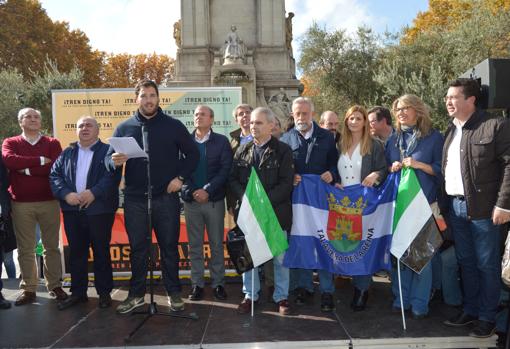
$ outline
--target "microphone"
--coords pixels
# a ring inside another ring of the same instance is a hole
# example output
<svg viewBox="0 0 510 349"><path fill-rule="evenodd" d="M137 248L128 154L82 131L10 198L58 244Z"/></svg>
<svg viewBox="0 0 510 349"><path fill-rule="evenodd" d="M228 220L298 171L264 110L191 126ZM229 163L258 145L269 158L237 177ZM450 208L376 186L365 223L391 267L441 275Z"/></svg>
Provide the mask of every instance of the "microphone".
<svg viewBox="0 0 510 349"><path fill-rule="evenodd" d="M142 123L141 125L142 137L142 142L144 151L148 154L149 152L149 148L148 133L148 129L145 123Z"/></svg>

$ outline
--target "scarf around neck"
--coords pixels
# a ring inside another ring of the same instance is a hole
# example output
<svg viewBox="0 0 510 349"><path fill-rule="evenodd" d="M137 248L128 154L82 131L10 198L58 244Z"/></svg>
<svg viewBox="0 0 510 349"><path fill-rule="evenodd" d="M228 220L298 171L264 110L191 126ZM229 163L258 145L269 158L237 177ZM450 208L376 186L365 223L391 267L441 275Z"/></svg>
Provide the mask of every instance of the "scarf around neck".
<svg viewBox="0 0 510 349"><path fill-rule="evenodd" d="M416 126L401 126L401 130L397 132L396 146L400 149L401 159L408 157L413 153L416 148L421 137L421 133Z"/></svg>

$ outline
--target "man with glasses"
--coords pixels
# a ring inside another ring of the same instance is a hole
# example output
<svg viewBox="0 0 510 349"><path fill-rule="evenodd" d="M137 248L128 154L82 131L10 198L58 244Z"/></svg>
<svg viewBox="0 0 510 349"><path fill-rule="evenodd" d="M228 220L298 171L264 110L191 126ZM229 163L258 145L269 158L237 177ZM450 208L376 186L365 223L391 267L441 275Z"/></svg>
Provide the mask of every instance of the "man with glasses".
<svg viewBox="0 0 510 349"><path fill-rule="evenodd" d="M47 288L51 295L61 302L68 297L61 286L62 271L61 266L61 256L59 246L60 212L58 201L54 198L49 185L49 174L52 165L62 151L61 145L57 139L41 135L41 112L32 108L24 108L18 112L18 121L22 131L21 135L4 139L2 147L2 155L4 163L9 172L9 190L12 200L12 215L18 246L18 259L22 276L20 287L23 291L14 302L16 306L32 303L36 300L36 291L38 284L37 268L35 255L36 241L36 225L39 224L41 231L41 238L44 249L43 259L44 263L43 270Z"/></svg>
<svg viewBox="0 0 510 349"><path fill-rule="evenodd" d="M231 139L230 143L234 154L240 145L247 143L254 139L250 132L250 120L251 114L253 107L248 104L239 104L234 108L233 112L233 116L236 122L240 128L235 130L230 133Z"/></svg>
<svg viewBox="0 0 510 349"><path fill-rule="evenodd" d="M370 127L370 131L371 135L386 144L386 142L394 132L394 128L392 126L392 119L390 111L386 108L381 106L376 106L368 111L368 118Z"/></svg>
<svg viewBox="0 0 510 349"><path fill-rule="evenodd" d="M240 146L253 140L253 137L250 132L250 119L253 108L250 104L239 104L234 108L232 113L234 118L236 122L240 127L230 133L231 138L230 143L234 155ZM226 203L228 212L232 217L234 214L235 204L236 200L227 188Z"/></svg>
<svg viewBox="0 0 510 349"><path fill-rule="evenodd" d="M476 80L462 78L451 82L445 100L447 111L452 120L446 132L443 154L442 168L445 181L444 189L448 197L448 207L442 207L448 214L454 238L457 258L460 265L464 292L463 311L455 317L445 322L447 326L460 327L476 323L469 336L482 338L489 337L495 332L495 320L500 294L501 273L500 234L499 225L510 222L510 124L506 119L493 117L477 107L480 97L480 88Z"/></svg>

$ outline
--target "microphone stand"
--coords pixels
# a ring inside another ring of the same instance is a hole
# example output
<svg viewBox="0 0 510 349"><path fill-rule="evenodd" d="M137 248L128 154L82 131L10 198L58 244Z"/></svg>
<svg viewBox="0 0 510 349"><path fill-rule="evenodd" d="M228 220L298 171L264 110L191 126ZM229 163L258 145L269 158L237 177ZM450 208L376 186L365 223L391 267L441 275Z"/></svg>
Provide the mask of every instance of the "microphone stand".
<svg viewBox="0 0 510 349"><path fill-rule="evenodd" d="M147 218L148 226L146 239L149 246L149 287L150 301L147 310L133 312L132 315L145 314L145 316L141 321L124 339L128 343L136 333L152 316L157 315L179 318L198 320L198 316L194 313L190 313L189 315L180 314L175 312L162 312L157 309L157 305L154 299L154 286L153 279L155 264L155 256L154 245L152 242L152 232L153 228L152 221L152 188L151 181L150 160L148 134L147 125L146 127L145 123L141 125L142 131L142 139L144 151L147 153L146 163L147 169Z"/></svg>

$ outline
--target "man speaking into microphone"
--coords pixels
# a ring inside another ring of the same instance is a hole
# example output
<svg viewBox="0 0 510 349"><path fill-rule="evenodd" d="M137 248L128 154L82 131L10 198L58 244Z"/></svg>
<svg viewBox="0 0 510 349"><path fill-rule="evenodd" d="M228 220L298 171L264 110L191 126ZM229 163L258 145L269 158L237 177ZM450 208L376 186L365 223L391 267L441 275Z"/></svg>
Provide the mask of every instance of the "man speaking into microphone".
<svg viewBox="0 0 510 349"><path fill-rule="evenodd" d="M179 261L178 246L180 222L180 206L178 194L186 177L190 176L198 163L199 155L198 150L185 126L179 121L165 114L159 106L159 92L156 83L145 78L136 85L135 92L138 109L132 117L118 125L112 136L117 137L133 137L144 150L149 152L151 186L152 190L152 224L159 244L162 275L171 311L183 311L184 305L181 296L181 287L179 279ZM107 166L112 170L125 164L124 217L131 250L130 259L132 273L128 297L117 308L117 313L126 314L143 305L146 288L146 278L150 248L147 239L148 234L147 165L145 158L129 158L125 154L115 153L111 146L107 158Z"/></svg>

